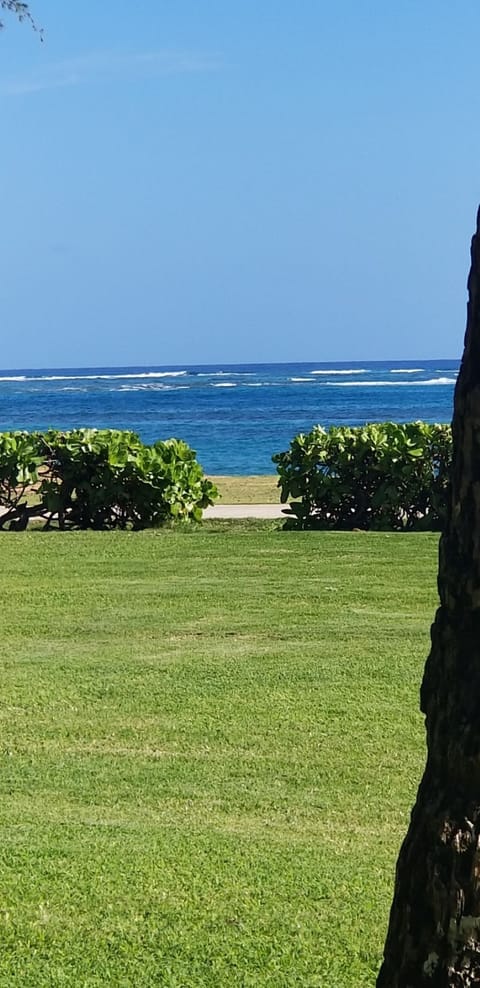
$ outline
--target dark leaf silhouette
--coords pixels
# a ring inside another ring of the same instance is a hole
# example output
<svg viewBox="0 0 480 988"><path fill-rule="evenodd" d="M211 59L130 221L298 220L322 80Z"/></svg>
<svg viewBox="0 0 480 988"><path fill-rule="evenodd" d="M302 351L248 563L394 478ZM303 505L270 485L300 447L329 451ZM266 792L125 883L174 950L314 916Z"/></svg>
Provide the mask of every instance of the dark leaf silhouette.
<svg viewBox="0 0 480 988"><path fill-rule="evenodd" d="M42 31L38 27L32 16L30 9L29 4L21 1L22 0L0 0L0 9L13 14L17 17L19 21L29 21L33 29L42 35ZM0 19L0 29L4 27L4 23L2 19Z"/></svg>

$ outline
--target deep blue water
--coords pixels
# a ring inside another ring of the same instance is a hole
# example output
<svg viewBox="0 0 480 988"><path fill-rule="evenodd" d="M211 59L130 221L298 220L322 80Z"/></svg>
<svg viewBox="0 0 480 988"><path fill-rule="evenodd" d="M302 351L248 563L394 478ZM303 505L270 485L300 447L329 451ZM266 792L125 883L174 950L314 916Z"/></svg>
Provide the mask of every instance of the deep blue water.
<svg viewBox="0 0 480 988"><path fill-rule="evenodd" d="M451 421L454 384L459 364L457 360L413 362L313 363L222 365L5 371L0 373L0 431L15 429L42 430L51 427L66 429L84 426L135 430L147 442L174 436L187 440L196 450L206 472L222 474L274 473L271 454L286 449L292 437L316 424L360 424L370 421L404 421L420 419L432 422Z"/></svg>

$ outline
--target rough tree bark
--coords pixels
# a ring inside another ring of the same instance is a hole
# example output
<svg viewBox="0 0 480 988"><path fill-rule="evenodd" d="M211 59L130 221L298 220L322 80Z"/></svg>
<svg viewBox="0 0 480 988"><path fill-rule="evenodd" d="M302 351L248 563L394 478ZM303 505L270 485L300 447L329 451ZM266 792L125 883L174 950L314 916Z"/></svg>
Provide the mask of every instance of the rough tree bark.
<svg viewBox="0 0 480 988"><path fill-rule="evenodd" d="M431 646L421 689L421 708L426 717L427 761L408 829L398 860L394 895L382 966L376 988L462 988L480 984L480 209L476 235L472 238L465 348L455 392L453 423L453 468L446 527L440 542L438 584L440 603L431 632Z"/></svg>

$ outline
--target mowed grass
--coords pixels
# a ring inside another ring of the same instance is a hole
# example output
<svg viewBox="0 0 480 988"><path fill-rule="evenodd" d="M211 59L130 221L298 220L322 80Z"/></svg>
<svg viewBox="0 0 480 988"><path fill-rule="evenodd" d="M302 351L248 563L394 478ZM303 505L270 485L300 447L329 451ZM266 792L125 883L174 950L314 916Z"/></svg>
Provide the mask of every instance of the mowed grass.
<svg viewBox="0 0 480 988"><path fill-rule="evenodd" d="M210 478L217 486L222 499L218 503L229 504L263 504L280 502L280 490L277 485L277 475L253 475L249 476L214 476Z"/></svg>
<svg viewBox="0 0 480 988"><path fill-rule="evenodd" d="M1 799L0 985L4 988L118 988L247 988L365 988L373 986L383 944L396 858L423 765L423 724L418 709L418 691L435 604L436 537L428 535L293 533L259 525L237 530L207 526L194 533L21 533L2 536Z"/></svg>

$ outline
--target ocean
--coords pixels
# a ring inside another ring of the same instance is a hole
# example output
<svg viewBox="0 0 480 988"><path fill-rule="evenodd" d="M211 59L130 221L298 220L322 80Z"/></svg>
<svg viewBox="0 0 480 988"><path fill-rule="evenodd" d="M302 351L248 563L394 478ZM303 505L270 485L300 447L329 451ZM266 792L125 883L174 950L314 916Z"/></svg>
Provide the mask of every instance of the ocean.
<svg viewBox="0 0 480 988"><path fill-rule="evenodd" d="M0 371L0 431L23 429L32 431L53 428L97 427L134 430L147 443L173 436L186 440L196 451L205 470L212 474L256 474L275 473L271 455L285 449L296 434L310 430L315 423L325 426L392 420L401 422L420 419L431 422L450 422L452 414L453 391L459 366L458 360L343 363L290 363L104 368Z"/></svg>

